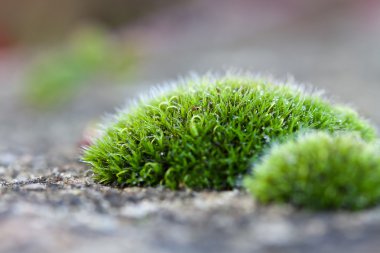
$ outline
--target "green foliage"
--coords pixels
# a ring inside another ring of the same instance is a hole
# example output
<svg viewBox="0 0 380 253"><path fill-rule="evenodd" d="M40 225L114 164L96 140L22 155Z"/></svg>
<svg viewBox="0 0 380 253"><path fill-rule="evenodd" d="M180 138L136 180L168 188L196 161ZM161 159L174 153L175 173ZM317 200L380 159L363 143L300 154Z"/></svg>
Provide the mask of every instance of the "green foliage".
<svg viewBox="0 0 380 253"><path fill-rule="evenodd" d="M122 71L130 73L131 68L136 64L136 57L133 52L110 40L105 32L99 29L91 28L78 30L67 43L66 47L47 53L44 57L33 63L27 77L28 86L25 92L26 99L34 105L40 107L49 108L67 102L85 84L89 84L88 80L95 76L103 75L108 73L113 75Z"/></svg>
<svg viewBox="0 0 380 253"><path fill-rule="evenodd" d="M368 144L356 135L347 133L338 135L333 135L321 132L302 135L301 137L273 147L258 165L254 167L253 174L245 179L245 186L261 203L290 203L298 207L305 207L311 209L343 209L356 210L372 206L380 202L380 158L379 147L375 144Z"/></svg>
<svg viewBox="0 0 380 253"><path fill-rule="evenodd" d="M345 107L336 107L316 95L306 94L298 88L288 85L276 84L264 79L249 77L239 77L229 76L218 78L208 76L192 80L188 80L172 89L145 100L141 100L132 108L119 112L114 123L107 126L101 138L85 150L84 161L92 165L96 180L102 183L124 186L149 186L164 185L173 189L186 187L196 189L230 189L239 185L239 180L248 170L252 159L258 157L271 141L284 138L302 129L322 129L332 132L346 130L357 131L366 139L373 139L375 135L373 128L357 116L355 112Z"/></svg>

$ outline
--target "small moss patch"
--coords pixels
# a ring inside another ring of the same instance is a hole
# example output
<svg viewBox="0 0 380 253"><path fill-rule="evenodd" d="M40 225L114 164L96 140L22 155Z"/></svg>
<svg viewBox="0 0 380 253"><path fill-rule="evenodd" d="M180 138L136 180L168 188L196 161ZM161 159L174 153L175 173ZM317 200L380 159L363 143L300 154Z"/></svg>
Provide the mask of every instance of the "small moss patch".
<svg viewBox="0 0 380 253"><path fill-rule="evenodd" d="M136 67L138 59L136 52L126 47L126 42L122 43L116 40L112 40L109 34L99 28L94 27L80 28L68 41L67 41L60 47L53 50L45 50L43 55L40 55L31 65L26 77L27 86L24 92L25 101L34 107L47 110L54 109L69 102L80 91L88 85L95 83L90 80L100 77L113 80L117 76L121 77L122 72L124 77L128 77L132 75L132 70Z"/></svg>
<svg viewBox="0 0 380 253"><path fill-rule="evenodd" d="M102 136L91 146L86 149L83 160L92 166L97 182L122 186L150 186L163 185L173 189L186 187L196 189L230 189L236 187L249 169L252 159L256 159L273 140L285 139L301 129L322 129L330 132L343 131L356 131L365 139L370 140L375 137L375 131L367 122L359 118L355 112L348 108L334 105L316 95L308 94L293 85L275 83L262 78L228 76L217 78L208 76L206 77L183 81L171 89L140 101L133 107L119 112L114 122L106 127Z"/></svg>
<svg viewBox="0 0 380 253"><path fill-rule="evenodd" d="M298 207L303 207L311 209L343 209L356 210L375 205L380 202L380 155L378 147L374 144L369 144L360 139L357 135L348 134L333 136L326 133L312 133L281 145L273 147L258 165L254 167L253 175L248 177L245 181L245 185L258 201L265 203L290 203Z"/></svg>

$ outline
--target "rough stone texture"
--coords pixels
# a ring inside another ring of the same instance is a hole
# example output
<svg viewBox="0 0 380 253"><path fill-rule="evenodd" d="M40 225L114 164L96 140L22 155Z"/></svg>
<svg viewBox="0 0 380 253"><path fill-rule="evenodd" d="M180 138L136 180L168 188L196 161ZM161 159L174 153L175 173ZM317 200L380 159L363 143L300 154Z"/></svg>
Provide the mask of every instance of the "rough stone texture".
<svg viewBox="0 0 380 253"><path fill-rule="evenodd" d="M106 86L100 81L89 90L83 90L67 107L52 111L40 112L26 106L20 95L25 84L23 78L29 59L22 51L0 56L0 252L94 252L272 252L377 252L380 247L380 208L355 213L335 212L326 213L295 210L288 206L259 206L244 191L212 192L172 191L161 188L133 188L117 189L96 184L92 181L90 169L79 162L80 152L78 146L87 123L108 112L143 91L151 84L194 70L220 69L228 65L266 73L272 72L279 78L292 73L297 80L306 81L326 89L341 101L353 104L376 123L380 123L378 95L380 91L378 83L380 63L378 57L380 38L378 12L375 7L367 9L372 15L362 15L359 7L352 3L346 4L336 0L335 8L326 8L326 0L314 8L302 6L294 13L283 13L282 18L265 20L259 14L262 7L273 14L271 7L258 5L254 15L247 11L248 1L238 1L239 7L231 14L231 5L226 1L218 2L219 9L207 8L213 5L212 1L197 1L185 8L170 10L173 15L162 14L145 23L151 30L137 26L128 31L145 29L142 37L149 41L161 41L154 47L146 43L147 57L135 79L126 86ZM228 17L238 22L220 29L220 21ZM195 20L185 20L190 16L182 14L198 12ZM206 36L209 30L215 31L215 41ZM369 25L361 19L368 16L373 17ZM324 14L319 16L310 10L318 10ZM185 23L169 22L183 19Z"/></svg>
<svg viewBox="0 0 380 253"><path fill-rule="evenodd" d="M89 170L78 162L69 158L62 158L52 161L43 157L23 157L15 157L15 161L2 168L2 179L0 207L0 224L1 252L49 252L58 250L64 252L81 252L85 251L100 252L119 252L123 251L144 252L309 252L375 252L380 245L377 237L380 230L380 208L358 213L317 213L295 210L287 206L262 207L255 204L251 197L242 191L211 192L172 191L161 188L134 188L118 189L94 184Z"/></svg>

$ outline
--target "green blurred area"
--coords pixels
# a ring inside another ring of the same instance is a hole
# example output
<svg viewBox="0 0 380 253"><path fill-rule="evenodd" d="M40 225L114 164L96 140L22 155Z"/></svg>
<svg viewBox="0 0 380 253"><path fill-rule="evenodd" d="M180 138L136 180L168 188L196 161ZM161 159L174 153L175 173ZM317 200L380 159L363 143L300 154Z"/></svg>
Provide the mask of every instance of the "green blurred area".
<svg viewBox="0 0 380 253"><path fill-rule="evenodd" d="M116 79L123 79L133 77L133 70L137 67L138 57L137 52L130 43L112 38L106 31L96 27L87 27L75 31L67 42L60 46L42 53L36 60L32 62L30 69L26 77L27 86L25 90L26 101L39 108L49 109L54 108L67 102L73 97L78 90L90 84L89 80L96 78L105 78L111 80L109 84L116 83Z"/></svg>

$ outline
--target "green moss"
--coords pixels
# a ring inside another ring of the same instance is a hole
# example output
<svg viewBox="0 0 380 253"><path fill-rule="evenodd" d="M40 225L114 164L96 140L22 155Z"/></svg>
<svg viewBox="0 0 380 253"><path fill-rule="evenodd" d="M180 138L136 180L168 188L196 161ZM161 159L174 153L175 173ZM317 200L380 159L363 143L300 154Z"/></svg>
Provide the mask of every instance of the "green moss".
<svg viewBox="0 0 380 253"><path fill-rule="evenodd" d="M344 130L357 131L366 139L373 139L375 135L373 128L359 118L352 110L342 107L335 107L318 96L307 94L294 86L277 84L267 80L258 78L229 76L218 78L209 76L183 81L173 88L147 99L139 101L134 107L119 112L114 123L110 124L95 144L87 148L83 160L92 165L96 180L102 183L124 186L149 186L164 185L172 189L186 187L197 189L229 189L237 186L241 177L248 171L252 157L254 160L271 141L286 137L302 129L324 129L331 132Z"/></svg>
<svg viewBox="0 0 380 253"><path fill-rule="evenodd" d="M354 134L333 135L321 132L304 135L299 138L274 147L270 151L254 169L254 173L245 180L245 185L258 201L265 203L290 203L298 207L303 207L311 209L343 209L356 210L372 206L380 202L380 153L377 145L367 143Z"/></svg>
<svg viewBox="0 0 380 253"><path fill-rule="evenodd" d="M80 91L85 86L90 84L89 79L101 76L113 77L122 72L131 75L131 71L135 66L137 62L137 58L135 53L116 41L110 40L109 35L103 30L96 28L82 28L71 37L63 46L52 51L49 51L32 63L26 77L27 86L25 92L25 100L36 107L50 109L66 103Z"/></svg>

